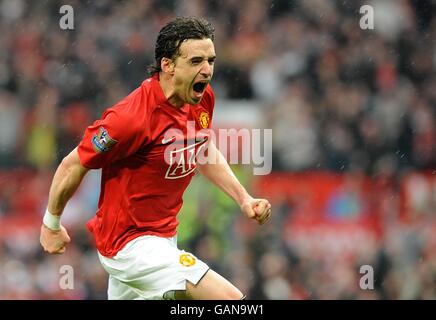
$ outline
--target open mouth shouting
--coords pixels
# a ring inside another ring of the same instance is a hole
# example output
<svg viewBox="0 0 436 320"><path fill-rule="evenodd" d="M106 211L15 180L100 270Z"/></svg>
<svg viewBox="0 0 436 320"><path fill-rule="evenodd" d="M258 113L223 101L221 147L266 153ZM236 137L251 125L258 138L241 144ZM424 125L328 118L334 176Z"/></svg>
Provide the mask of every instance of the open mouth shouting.
<svg viewBox="0 0 436 320"><path fill-rule="evenodd" d="M197 100L201 99L207 86L209 82L208 80L202 80L195 82L193 85L193 91L195 100Z"/></svg>

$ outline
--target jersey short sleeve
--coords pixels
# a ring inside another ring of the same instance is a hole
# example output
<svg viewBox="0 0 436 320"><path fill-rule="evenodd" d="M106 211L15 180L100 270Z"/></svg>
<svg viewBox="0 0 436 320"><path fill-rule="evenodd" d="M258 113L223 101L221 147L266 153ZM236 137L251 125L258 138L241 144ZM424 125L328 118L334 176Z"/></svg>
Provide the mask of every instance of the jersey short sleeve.
<svg viewBox="0 0 436 320"><path fill-rule="evenodd" d="M110 163L127 157L135 153L147 140L147 129L144 125L144 114L137 113L140 111L145 112L144 108L139 105L141 100L133 94L133 96L129 96L113 107L108 109L103 113L102 118L96 121L86 129L85 133L78 147L79 157L82 165L90 169L95 169L103 167Z"/></svg>

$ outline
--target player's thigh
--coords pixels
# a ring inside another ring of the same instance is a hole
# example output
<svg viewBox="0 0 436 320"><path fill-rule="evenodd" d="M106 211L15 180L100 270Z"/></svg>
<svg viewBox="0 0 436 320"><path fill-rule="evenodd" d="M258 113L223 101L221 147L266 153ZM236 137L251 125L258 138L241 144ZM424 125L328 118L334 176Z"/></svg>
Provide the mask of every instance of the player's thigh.
<svg viewBox="0 0 436 320"><path fill-rule="evenodd" d="M210 300L240 300L243 296L240 290L223 277L211 269L210 268L200 281L195 285L188 281L186 281L186 291L176 294L176 299Z"/></svg>

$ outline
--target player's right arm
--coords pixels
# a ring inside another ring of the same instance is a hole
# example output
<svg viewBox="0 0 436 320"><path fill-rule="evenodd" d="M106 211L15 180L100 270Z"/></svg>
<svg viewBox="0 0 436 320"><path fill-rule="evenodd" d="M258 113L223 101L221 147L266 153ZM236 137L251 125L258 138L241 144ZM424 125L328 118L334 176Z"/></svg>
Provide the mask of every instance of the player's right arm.
<svg viewBox="0 0 436 320"><path fill-rule="evenodd" d="M91 169L97 169L131 155L148 140L149 130L145 125L148 114L144 108L142 88L138 88L124 99L104 112L101 119L95 121L92 125L88 126L80 143L69 155L65 157L57 169L53 179L49 194L48 205L41 229L40 242L46 252L53 253L63 253L70 239L64 227L60 225L60 217L68 201L77 189L86 173Z"/></svg>
<svg viewBox="0 0 436 320"><path fill-rule="evenodd" d="M85 175L90 170L81 165L77 149L76 147L72 152L63 159L56 171L50 188L47 211L46 215L50 214L52 215L51 219L53 220L59 219L68 201L77 189ZM61 224L59 227L47 226L44 222L41 227L40 242L45 251L52 254L65 252L66 246L70 241L70 238L65 228ZM45 220L46 222L51 220Z"/></svg>

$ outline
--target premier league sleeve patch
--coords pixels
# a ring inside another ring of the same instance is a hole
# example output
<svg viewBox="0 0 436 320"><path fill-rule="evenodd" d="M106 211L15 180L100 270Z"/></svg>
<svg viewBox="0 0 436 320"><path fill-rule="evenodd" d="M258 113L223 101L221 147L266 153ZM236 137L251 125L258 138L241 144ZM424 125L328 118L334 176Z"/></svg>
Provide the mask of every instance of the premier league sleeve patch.
<svg viewBox="0 0 436 320"><path fill-rule="evenodd" d="M92 142L94 150L98 153L105 152L111 149L113 145L114 145L118 142L117 141L111 138L108 133L107 130L100 126L98 134L95 134L92 139Z"/></svg>

